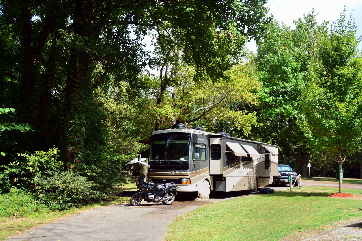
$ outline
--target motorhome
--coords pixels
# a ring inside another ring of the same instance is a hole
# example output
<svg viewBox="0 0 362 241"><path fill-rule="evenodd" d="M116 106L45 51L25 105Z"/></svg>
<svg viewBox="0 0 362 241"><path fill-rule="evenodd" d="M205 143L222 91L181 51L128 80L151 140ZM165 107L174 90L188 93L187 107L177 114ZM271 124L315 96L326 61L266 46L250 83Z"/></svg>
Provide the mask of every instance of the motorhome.
<svg viewBox="0 0 362 241"><path fill-rule="evenodd" d="M177 192L198 192L199 196L207 198L211 191L220 191L225 192L247 190L255 190L259 187L265 186L272 183L274 175L278 175L278 146L265 143L237 138L232 137L226 133L213 133L207 132L202 128L187 128L182 124L178 124L172 129L158 130L153 132L149 140L150 148L148 155L148 178L152 179L155 183L174 182L178 187Z"/></svg>

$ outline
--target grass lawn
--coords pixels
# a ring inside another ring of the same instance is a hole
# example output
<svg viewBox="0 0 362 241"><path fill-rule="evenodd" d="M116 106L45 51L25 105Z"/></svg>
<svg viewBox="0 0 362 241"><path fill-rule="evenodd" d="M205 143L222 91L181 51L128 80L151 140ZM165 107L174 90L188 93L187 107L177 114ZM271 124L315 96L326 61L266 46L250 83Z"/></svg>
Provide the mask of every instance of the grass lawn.
<svg viewBox="0 0 362 241"><path fill-rule="evenodd" d="M286 237L297 233L302 234L311 230L320 229L324 226L340 220L346 220L353 217L360 217L362 213L359 209L362 205L362 197L361 190L344 190L356 196L355 198L334 198L326 197L330 194L339 191L333 188L311 187L306 187L301 189L295 188L292 193L288 191L265 195L252 195L228 200L212 204L205 205L183 216L176 218L173 223L169 226L166 240L174 241L181 240L280 240Z"/></svg>

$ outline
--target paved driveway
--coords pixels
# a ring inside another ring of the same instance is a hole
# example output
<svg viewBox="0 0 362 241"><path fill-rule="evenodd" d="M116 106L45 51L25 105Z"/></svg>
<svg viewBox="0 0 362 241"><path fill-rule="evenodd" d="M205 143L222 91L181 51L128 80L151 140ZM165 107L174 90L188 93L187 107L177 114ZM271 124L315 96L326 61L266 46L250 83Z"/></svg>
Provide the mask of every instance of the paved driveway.
<svg viewBox="0 0 362 241"><path fill-rule="evenodd" d="M173 219L186 213L204 204L215 202L229 198L240 196L240 192L239 195L213 198L208 200L180 201L176 201L171 205L166 205L142 202L140 206L131 206L128 204L120 204L109 206L96 208L74 215L60 219L53 223L48 223L25 232L20 235L10 237L6 240L12 241L19 240L70 241L80 241L107 240L111 241L122 240L139 241L137 240L148 241L153 241L162 240L166 233L166 229Z"/></svg>

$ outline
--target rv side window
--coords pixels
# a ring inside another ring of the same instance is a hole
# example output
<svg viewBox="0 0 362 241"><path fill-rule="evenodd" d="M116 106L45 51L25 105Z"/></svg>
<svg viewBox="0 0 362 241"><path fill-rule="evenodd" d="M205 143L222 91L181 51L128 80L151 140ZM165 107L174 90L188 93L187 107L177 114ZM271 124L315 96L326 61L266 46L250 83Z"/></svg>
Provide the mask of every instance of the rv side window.
<svg viewBox="0 0 362 241"><path fill-rule="evenodd" d="M269 169L270 167L270 154L265 154L265 169Z"/></svg>
<svg viewBox="0 0 362 241"><path fill-rule="evenodd" d="M211 144L211 159L214 160L220 160L221 158L221 145L219 144Z"/></svg>
<svg viewBox="0 0 362 241"><path fill-rule="evenodd" d="M194 146L194 160L199 161L205 161L206 159L206 145L204 144L195 143Z"/></svg>
<svg viewBox="0 0 362 241"><path fill-rule="evenodd" d="M247 154L247 156L243 156L241 157L241 161L244 161L249 162L253 160L251 156L249 155L251 154Z"/></svg>

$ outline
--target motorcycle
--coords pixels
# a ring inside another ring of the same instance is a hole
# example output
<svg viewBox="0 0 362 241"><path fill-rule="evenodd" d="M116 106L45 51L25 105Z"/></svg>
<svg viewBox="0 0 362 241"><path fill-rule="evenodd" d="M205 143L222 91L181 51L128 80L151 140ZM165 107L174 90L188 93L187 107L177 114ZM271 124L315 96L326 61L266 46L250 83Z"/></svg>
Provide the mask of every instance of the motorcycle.
<svg viewBox="0 0 362 241"><path fill-rule="evenodd" d="M134 194L132 196L130 200L130 204L134 206L138 205L144 200L148 202L161 202L165 205L171 205L174 201L176 196L177 190L176 192L177 187L175 183L171 182L172 183L156 184L153 182L148 182L144 181L144 177L142 174L136 184L139 190Z"/></svg>

